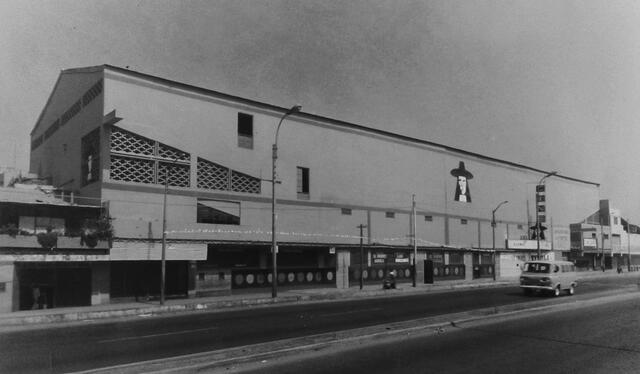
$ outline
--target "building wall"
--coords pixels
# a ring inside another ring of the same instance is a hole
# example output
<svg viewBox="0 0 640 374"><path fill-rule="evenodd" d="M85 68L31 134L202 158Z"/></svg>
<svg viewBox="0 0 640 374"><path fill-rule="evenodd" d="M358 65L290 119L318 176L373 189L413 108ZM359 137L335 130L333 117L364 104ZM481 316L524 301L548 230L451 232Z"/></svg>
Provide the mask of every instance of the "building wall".
<svg viewBox="0 0 640 374"><path fill-rule="evenodd" d="M411 197L416 195L418 218L416 225L419 244L490 248L492 243L491 212L500 201L509 200L497 213L496 247L503 248L508 224L510 237L520 238L535 213L535 186L546 173L448 148L364 129L355 125L340 124L332 120L302 114L288 117L280 130L278 160L278 228L280 241L301 242L358 243L358 224L370 225L365 235L372 243L409 245ZM171 187L167 220L171 238L219 240L269 241L271 226L270 198L271 152L276 127L284 111L271 106L209 93L202 90L107 68L104 77L104 106L99 118L113 111L120 120L116 126L191 154L191 188ZM161 236L162 185L145 185L109 180L110 166L106 150L101 156L104 184L94 183L84 188L108 201L118 237L144 238ZM598 207L598 186L554 176L546 179L547 189L547 214L555 226L562 227L579 220ZM260 195L225 191L199 190L195 188L196 161L199 157L263 180ZM197 196L241 202L241 226L195 223ZM456 179L451 173L462 161L474 177L468 181L472 203L454 202ZM239 148L237 137L237 112L253 115L253 149ZM299 165L310 169L310 191L308 200L298 200L296 188L296 169ZM89 130L96 118L86 119L76 116L79 123L67 128L79 130L68 134L78 145L80 136ZM76 90L82 92L96 77L78 79ZM61 181L71 176L60 171L56 178ZM61 167L63 158L54 155L51 159ZM352 215L342 215L342 207L352 208ZM108 145L108 129L104 130L103 144ZM35 160L43 160L39 150L32 155ZM75 160L71 169L79 170L80 160ZM388 218L385 212L395 212L395 218ZM432 221L426 222L423 215L432 215ZM57 87L54 96L64 93ZM65 106L56 104L49 111Z"/></svg>
<svg viewBox="0 0 640 374"><path fill-rule="evenodd" d="M30 172L36 173L42 178L49 178L52 184L70 191L78 191L82 190L81 163L81 140L84 135L101 126L103 117L101 72L87 72L83 73L62 73L32 133L32 148L30 160ZM84 196L95 195L100 191L95 189L82 192ZM33 150L34 141L41 138L43 143ZM79 103L77 114L73 107Z"/></svg>

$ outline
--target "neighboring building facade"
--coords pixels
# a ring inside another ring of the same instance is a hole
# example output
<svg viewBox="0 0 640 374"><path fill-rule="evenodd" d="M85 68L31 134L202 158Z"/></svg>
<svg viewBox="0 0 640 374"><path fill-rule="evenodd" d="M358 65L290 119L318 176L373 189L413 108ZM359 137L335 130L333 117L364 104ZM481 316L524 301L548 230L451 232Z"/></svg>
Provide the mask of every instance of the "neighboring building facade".
<svg viewBox="0 0 640 374"><path fill-rule="evenodd" d="M186 296L206 295L241 287L268 287L270 282L272 145L277 123L288 109L107 65L63 71L31 134L31 170L61 189L94 204L107 206L116 233L109 255L110 297L132 297L158 294L162 243L164 183L168 179L166 222L167 293ZM308 113L297 113L285 119L278 138L277 220L279 284L289 287L324 285L346 287L357 283L361 261L366 272L363 280L376 283L390 268L398 269L401 280L410 280L412 256L412 194L417 202L415 225L419 268L425 259L432 261L434 275L443 279L493 276L493 232L490 215L498 203L508 200L496 213L495 248L508 256L514 256L505 246L506 240L528 239L538 206L536 188L548 172L466 151ZM545 180L547 227L559 237L547 251L569 252L568 226L598 209L598 184L555 174ZM364 256L360 259L360 224L367 227L363 230Z"/></svg>
<svg viewBox="0 0 640 374"><path fill-rule="evenodd" d="M38 309L69 306L85 306L109 302L109 246L107 241L91 241L83 234L89 227L88 223L98 221L103 212L101 207L80 205L75 203L71 195L63 196L51 186L27 184L15 184L13 188L0 187L0 313L21 310Z"/></svg>
<svg viewBox="0 0 640 374"><path fill-rule="evenodd" d="M571 252L569 258L582 268L598 269L602 267L609 269L615 268L635 270L640 269L640 228L636 225L631 224L623 218L620 210L610 207L610 200L601 200L599 210L589 216L581 222L571 225Z"/></svg>

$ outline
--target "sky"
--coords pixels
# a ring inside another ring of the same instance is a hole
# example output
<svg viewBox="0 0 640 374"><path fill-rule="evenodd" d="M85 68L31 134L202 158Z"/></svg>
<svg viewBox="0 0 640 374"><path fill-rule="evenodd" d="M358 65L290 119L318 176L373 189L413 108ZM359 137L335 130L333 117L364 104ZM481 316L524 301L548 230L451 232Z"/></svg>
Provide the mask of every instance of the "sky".
<svg viewBox="0 0 640 374"><path fill-rule="evenodd" d="M608 200L633 222L640 222L640 167L640 89L640 2L632 0L512 0L506 1L318 0L142 1L90 0L58 1L0 0L0 165L28 170L30 133L62 69L108 64L284 107L301 104L303 111L422 139L600 184L600 198Z"/></svg>

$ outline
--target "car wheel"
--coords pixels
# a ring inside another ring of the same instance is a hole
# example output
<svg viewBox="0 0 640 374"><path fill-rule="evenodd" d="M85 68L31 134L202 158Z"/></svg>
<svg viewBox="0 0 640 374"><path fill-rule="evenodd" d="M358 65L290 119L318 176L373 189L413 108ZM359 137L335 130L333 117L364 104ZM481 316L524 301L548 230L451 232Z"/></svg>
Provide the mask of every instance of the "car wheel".
<svg viewBox="0 0 640 374"><path fill-rule="evenodd" d="M560 286L559 286L555 288L553 292L554 297L556 297L560 296L560 292L561 290Z"/></svg>
<svg viewBox="0 0 640 374"><path fill-rule="evenodd" d="M575 293L575 287L572 285L568 290L568 295L574 295Z"/></svg>

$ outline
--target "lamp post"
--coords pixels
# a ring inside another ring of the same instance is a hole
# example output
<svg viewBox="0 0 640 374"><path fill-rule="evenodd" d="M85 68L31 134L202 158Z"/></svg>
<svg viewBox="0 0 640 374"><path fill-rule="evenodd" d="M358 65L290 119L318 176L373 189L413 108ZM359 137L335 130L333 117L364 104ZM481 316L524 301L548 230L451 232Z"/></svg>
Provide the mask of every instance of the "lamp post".
<svg viewBox="0 0 640 374"><path fill-rule="evenodd" d="M495 254L496 250L495 239L495 231L496 225L495 214L498 209L504 204L508 203L509 202L505 200L498 204L494 210L493 208L492 215L491 225L492 227L492 248L493 252L492 252L494 268L493 275L493 279L495 280L496 279L495 262L496 258Z"/></svg>
<svg viewBox="0 0 640 374"><path fill-rule="evenodd" d="M272 148L272 226L272 298L277 298L277 254L276 223L276 200L275 196L276 176L277 150L278 135L281 126L285 118L290 115L301 111L302 107L299 105L295 105L288 110L281 118L276 129L275 138Z"/></svg>
<svg viewBox="0 0 640 374"><path fill-rule="evenodd" d="M630 241L631 233L631 225L630 220L627 220L627 227L628 247L628 272L631 272L631 245Z"/></svg>
<svg viewBox="0 0 640 374"><path fill-rule="evenodd" d="M363 288L364 276L364 260L363 239L363 229L368 227L367 226L362 224L357 227L360 229L360 275L359 279L360 285L360 290L364 289Z"/></svg>
<svg viewBox="0 0 640 374"><path fill-rule="evenodd" d="M167 206L168 184L168 177L169 167L167 166L165 170L165 177L163 203L162 233L162 240L161 263L161 275L160 298L160 304L164 306L165 300L165 294L166 272L166 214Z"/></svg>
<svg viewBox="0 0 640 374"><path fill-rule="evenodd" d="M415 193L412 197L412 240L414 256L413 257L412 286L416 288L417 276L417 270L416 266L417 262L417 236L416 230L417 232L416 215L416 208Z"/></svg>
<svg viewBox="0 0 640 374"><path fill-rule="evenodd" d="M169 190L169 177L170 167L173 167L177 163L177 158L170 163L166 165L164 176L164 183L163 206L162 231L162 239L161 262L161 275L160 298L160 304L164 306L165 298L166 270L166 228L167 224L166 220L167 202L167 197Z"/></svg>
<svg viewBox="0 0 640 374"><path fill-rule="evenodd" d="M536 201L536 226L535 226L537 231L536 235L537 243L537 250L538 260L542 259L541 258L540 237L542 231L540 228L541 224L539 220L538 203L537 198ZM540 179L536 186L537 189L537 187L542 185L545 179L558 173L557 171L553 171L548 173ZM536 198L537 196L537 190L536 192Z"/></svg>

